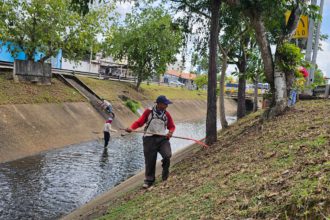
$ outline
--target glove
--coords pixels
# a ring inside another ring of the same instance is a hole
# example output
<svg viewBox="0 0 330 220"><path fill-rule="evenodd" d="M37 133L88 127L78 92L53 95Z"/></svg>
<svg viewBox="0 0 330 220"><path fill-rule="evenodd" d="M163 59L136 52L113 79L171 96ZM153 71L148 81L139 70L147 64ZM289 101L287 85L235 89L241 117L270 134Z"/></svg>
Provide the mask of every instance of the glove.
<svg viewBox="0 0 330 220"><path fill-rule="evenodd" d="M166 137L168 140L172 137L173 133L174 132L168 132L166 136Z"/></svg>

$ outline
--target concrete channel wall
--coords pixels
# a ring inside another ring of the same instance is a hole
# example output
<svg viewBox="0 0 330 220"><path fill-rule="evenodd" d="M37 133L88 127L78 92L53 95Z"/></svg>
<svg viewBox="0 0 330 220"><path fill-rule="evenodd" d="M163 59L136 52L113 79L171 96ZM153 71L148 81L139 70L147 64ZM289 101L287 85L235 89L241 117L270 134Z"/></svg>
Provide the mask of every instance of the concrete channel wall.
<svg viewBox="0 0 330 220"><path fill-rule="evenodd" d="M78 103L40 104L4 105L0 105L0 163L17 159L36 154L53 149L63 147L68 145L97 139L102 137L102 132L104 119L89 102L80 102ZM205 119L206 115L206 101L175 101L168 109L176 122L183 121L188 121ZM114 123L114 128L117 129L129 126L138 116L134 114L120 102L114 102L113 105L116 116ZM234 101L229 101L226 103L228 115L235 115L236 106ZM149 107L153 105L155 101L144 101L142 106ZM118 131L117 135L121 135Z"/></svg>

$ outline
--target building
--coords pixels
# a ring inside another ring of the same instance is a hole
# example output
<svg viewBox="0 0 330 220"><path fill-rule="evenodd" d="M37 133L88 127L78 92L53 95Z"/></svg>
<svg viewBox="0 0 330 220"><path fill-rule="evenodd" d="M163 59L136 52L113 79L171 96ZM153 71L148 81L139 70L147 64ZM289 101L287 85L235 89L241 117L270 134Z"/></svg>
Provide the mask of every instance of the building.
<svg viewBox="0 0 330 220"><path fill-rule="evenodd" d="M101 58L101 54L96 54L96 58L93 60L87 61L83 61L75 62L64 59L62 59L62 69L74 70L75 71L94 73L103 77L124 78L133 78L132 73L133 72L129 71L128 66L125 61L116 61L111 57Z"/></svg>
<svg viewBox="0 0 330 220"><path fill-rule="evenodd" d="M6 43L2 45L2 44L2 41L0 41L0 46L1 44L0 51L0 61L14 63L14 60L27 60L27 55L16 46L9 42ZM61 68L62 50L59 50L59 51L56 57L51 57L50 62L52 67L55 68ZM8 51L8 47L14 48L16 47L19 52L18 52L16 57L13 57L11 53ZM40 60L43 56L43 53L39 52L35 54L34 60L36 61Z"/></svg>
<svg viewBox="0 0 330 220"><path fill-rule="evenodd" d="M183 84L186 86L192 86L194 81L196 77L196 74L188 73L183 72L171 69L172 70L167 70L164 75L164 80L163 78L164 83L172 84L170 83L172 82L178 82Z"/></svg>

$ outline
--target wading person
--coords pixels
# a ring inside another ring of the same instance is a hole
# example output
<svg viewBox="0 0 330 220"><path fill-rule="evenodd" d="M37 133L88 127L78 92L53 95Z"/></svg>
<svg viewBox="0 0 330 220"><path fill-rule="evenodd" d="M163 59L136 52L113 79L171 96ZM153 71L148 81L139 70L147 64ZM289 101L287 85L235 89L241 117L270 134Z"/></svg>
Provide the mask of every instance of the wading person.
<svg viewBox="0 0 330 220"><path fill-rule="evenodd" d="M103 131L104 135L104 148L106 148L107 147L110 140L110 132L116 132L118 131L111 128L111 124L113 120L112 116L111 118L110 116L106 121L104 125Z"/></svg>
<svg viewBox="0 0 330 220"><path fill-rule="evenodd" d="M155 177L157 154L158 152L162 157L162 180L166 181L169 175L170 159L172 155L171 148L169 140L172 136L175 129L175 125L171 116L166 110L169 104L173 103L164 96L162 95L157 98L155 106L151 109L146 109L140 118L136 121L128 128L126 128L126 132L131 132L136 129L145 125L144 131L145 131L143 138L143 146L145 162L145 178L143 188L147 188L153 185Z"/></svg>

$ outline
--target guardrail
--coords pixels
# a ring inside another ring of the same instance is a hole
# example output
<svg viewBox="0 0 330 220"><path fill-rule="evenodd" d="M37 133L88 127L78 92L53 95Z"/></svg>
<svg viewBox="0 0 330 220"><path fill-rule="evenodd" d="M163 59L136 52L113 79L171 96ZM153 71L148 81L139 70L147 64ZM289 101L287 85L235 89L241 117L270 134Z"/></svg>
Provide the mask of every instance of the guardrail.
<svg viewBox="0 0 330 220"><path fill-rule="evenodd" d="M8 69L12 70L13 68L13 63L10 62L0 61L0 69Z"/></svg>
<svg viewBox="0 0 330 220"><path fill-rule="evenodd" d="M71 70L66 69L52 68L52 73L57 74L79 75L85 76L89 76L101 79L107 79L120 80L133 82L137 81L135 77L128 77L112 76L104 75L97 73L87 72L83 71ZM8 69L12 70L14 67L13 63L10 62L0 61L0 69Z"/></svg>
<svg viewBox="0 0 330 220"><path fill-rule="evenodd" d="M326 85L322 85L315 87L312 91L313 96L320 96L324 95L325 98L328 98L330 90L330 84Z"/></svg>

